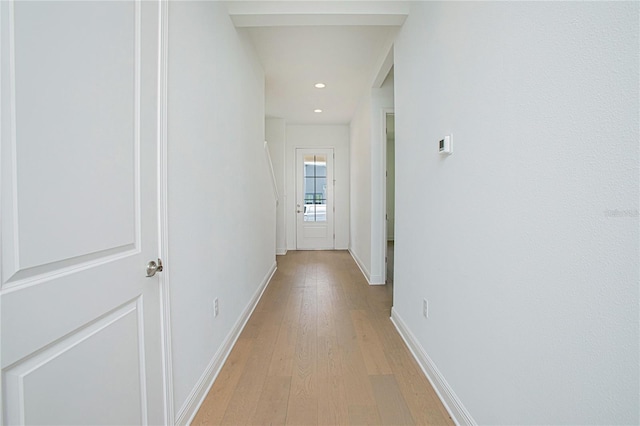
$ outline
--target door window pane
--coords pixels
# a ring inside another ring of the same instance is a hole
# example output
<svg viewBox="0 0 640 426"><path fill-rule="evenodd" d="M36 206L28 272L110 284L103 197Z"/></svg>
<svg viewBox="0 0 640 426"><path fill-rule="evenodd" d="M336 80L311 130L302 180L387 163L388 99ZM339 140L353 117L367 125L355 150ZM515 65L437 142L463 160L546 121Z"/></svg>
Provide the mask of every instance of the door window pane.
<svg viewBox="0 0 640 426"><path fill-rule="evenodd" d="M324 222L327 220L326 215L327 185L326 155L306 155L304 158L304 189L304 221L309 222Z"/></svg>

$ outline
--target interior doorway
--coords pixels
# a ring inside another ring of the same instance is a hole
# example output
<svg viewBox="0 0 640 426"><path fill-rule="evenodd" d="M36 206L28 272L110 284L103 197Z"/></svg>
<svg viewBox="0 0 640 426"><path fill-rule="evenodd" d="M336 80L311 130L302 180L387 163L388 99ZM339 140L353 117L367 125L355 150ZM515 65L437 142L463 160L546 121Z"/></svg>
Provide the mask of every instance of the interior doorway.
<svg viewBox="0 0 640 426"><path fill-rule="evenodd" d="M386 217L386 283L392 285L394 280L394 252L395 230L395 117L394 113L386 113L386 120Z"/></svg>

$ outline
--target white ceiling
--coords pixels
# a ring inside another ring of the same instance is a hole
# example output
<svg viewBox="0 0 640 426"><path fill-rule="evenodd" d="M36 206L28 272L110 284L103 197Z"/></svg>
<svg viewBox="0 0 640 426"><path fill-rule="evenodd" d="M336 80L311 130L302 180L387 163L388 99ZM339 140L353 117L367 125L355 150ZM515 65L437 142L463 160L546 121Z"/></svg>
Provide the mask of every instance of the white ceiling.
<svg viewBox="0 0 640 426"><path fill-rule="evenodd" d="M280 1L239 1L228 3L231 17L240 32L246 32L249 36L265 70L266 116L283 118L290 124L346 124L350 122L357 106L367 90L381 83L390 67L390 54L394 37L407 14L405 2L329 1L322 2ZM318 82L326 83L326 88L317 90L314 86ZM313 113L316 108L322 109L323 113Z"/></svg>
<svg viewBox="0 0 640 426"><path fill-rule="evenodd" d="M349 123L360 99L371 85L377 71L378 59L384 52L386 41L396 32L394 27L354 26L311 26L307 27L271 27L242 29L249 33L265 71L266 116L284 118L290 124L327 123ZM318 89L313 86L318 82L326 83L326 88ZM323 113L313 113L316 108L322 109Z"/></svg>

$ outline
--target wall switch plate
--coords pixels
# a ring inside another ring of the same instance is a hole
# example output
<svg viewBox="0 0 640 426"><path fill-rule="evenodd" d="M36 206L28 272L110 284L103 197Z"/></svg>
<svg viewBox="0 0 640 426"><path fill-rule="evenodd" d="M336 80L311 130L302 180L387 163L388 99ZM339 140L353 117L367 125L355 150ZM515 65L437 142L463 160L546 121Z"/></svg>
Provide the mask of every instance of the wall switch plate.
<svg viewBox="0 0 640 426"><path fill-rule="evenodd" d="M218 298L215 298L213 301L213 308L214 318L218 316L219 312L219 309Z"/></svg>
<svg viewBox="0 0 640 426"><path fill-rule="evenodd" d="M426 318L428 318L429 308L428 300L426 298L424 299L423 300L423 316Z"/></svg>
<svg viewBox="0 0 640 426"><path fill-rule="evenodd" d="M439 141L439 154L444 155L448 155L452 154L452 135L448 135Z"/></svg>

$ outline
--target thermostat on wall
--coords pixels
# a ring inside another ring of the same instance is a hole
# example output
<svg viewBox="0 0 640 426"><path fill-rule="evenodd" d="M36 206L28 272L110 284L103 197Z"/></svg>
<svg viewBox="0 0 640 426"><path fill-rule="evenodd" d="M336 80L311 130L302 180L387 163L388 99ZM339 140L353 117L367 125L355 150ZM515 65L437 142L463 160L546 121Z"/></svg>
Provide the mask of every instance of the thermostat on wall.
<svg viewBox="0 0 640 426"><path fill-rule="evenodd" d="M447 135L443 139L439 141L439 153L448 155L452 154L452 135Z"/></svg>

